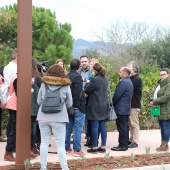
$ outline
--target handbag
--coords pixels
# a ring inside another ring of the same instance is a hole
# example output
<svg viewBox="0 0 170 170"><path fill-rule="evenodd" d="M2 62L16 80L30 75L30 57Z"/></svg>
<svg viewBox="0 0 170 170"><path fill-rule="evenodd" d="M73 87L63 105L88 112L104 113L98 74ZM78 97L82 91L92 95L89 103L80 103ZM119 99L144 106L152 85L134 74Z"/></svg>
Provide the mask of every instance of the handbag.
<svg viewBox="0 0 170 170"><path fill-rule="evenodd" d="M117 119L117 116L113 106L112 106L110 107L109 108L109 121L113 121Z"/></svg>
<svg viewBox="0 0 170 170"><path fill-rule="evenodd" d="M156 105L158 106L152 107L150 109L150 115L153 116L160 116L160 105Z"/></svg>
<svg viewBox="0 0 170 170"><path fill-rule="evenodd" d="M108 96L110 96L110 100L111 106L110 105L108 110L109 112L109 116L108 121L113 121L117 119L117 116L113 106L111 95L111 91L109 87L109 91L110 95Z"/></svg>
<svg viewBox="0 0 170 170"><path fill-rule="evenodd" d="M68 115L72 117L74 117L74 107L72 105L71 107L67 108Z"/></svg>

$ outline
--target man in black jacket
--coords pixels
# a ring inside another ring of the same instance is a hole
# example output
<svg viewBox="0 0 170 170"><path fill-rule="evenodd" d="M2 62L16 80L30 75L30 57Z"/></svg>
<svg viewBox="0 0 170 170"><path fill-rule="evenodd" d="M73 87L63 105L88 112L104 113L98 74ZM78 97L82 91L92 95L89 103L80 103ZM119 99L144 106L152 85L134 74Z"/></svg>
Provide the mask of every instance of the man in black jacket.
<svg viewBox="0 0 170 170"><path fill-rule="evenodd" d="M138 147L139 133L140 129L139 122L138 114L139 114L141 108L141 104L142 88L142 80L139 75L138 72L139 72L139 68L136 62L133 61L129 63L126 65L130 68L131 72L131 77L130 77L134 88L133 93L133 94L131 102L131 110L129 119L130 135L128 148L134 148Z"/></svg>
<svg viewBox="0 0 170 170"><path fill-rule="evenodd" d="M81 135L84 123L85 117L85 97L83 91L83 81L81 75L77 72L80 66L80 61L77 59L73 59L70 64L70 68L71 70L68 74L69 77L71 81L71 85L70 85L72 93L73 102L74 112L74 117L69 116L69 122L66 127L66 143L65 141L66 152L72 152L72 150L70 147L70 137L73 130L74 128L73 147L74 152L73 156L79 157L77 156L83 155L83 153L81 150Z"/></svg>

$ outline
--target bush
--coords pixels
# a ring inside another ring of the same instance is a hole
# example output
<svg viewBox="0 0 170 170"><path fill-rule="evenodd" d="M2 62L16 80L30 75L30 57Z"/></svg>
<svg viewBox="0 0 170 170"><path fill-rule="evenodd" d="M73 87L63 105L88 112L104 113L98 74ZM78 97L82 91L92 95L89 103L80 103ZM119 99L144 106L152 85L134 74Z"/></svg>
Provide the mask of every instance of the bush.
<svg viewBox="0 0 170 170"><path fill-rule="evenodd" d="M142 96L141 103L142 107L139 115L140 127L142 129L154 129L158 128L157 118L155 117L151 117L150 114L150 100L152 97L154 90L159 79L159 68L155 66L156 67L150 67L142 66L144 67L140 67L140 75L142 79L143 83ZM119 80L118 72L114 72L114 73L109 70L109 72L107 69L107 75L109 78L109 87L111 90L109 91L109 95L113 96L113 93ZM108 131L112 131L116 129L116 127L115 122L108 122L107 125Z"/></svg>

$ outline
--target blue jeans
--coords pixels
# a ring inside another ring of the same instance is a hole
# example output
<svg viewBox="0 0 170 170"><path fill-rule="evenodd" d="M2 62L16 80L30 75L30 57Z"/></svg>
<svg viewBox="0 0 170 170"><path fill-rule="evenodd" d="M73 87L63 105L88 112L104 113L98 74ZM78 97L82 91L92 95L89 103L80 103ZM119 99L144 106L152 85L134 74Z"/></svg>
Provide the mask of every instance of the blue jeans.
<svg viewBox="0 0 170 170"><path fill-rule="evenodd" d="M62 170L69 170L67 162L66 154L65 149L65 137L66 127L66 123L60 122L42 122L40 121L38 122L39 124L41 136L40 154L41 165L41 169L47 169L47 162L48 146L50 141L51 131L53 132L57 147L57 151L59 160L62 168Z"/></svg>
<svg viewBox="0 0 170 170"><path fill-rule="evenodd" d="M161 134L161 136L164 141L169 142L170 136L170 120L160 120L158 121L159 123Z"/></svg>
<svg viewBox="0 0 170 170"><path fill-rule="evenodd" d="M72 131L74 130L73 145L73 150L76 151L81 151L81 135L83 128L84 124L85 116L79 109L75 109L74 111L75 113L74 117L70 117L69 115L69 122L66 126L66 133L65 148L66 150L70 149L70 139Z"/></svg>
<svg viewBox="0 0 170 170"><path fill-rule="evenodd" d="M106 127L105 120L88 120L90 121L91 129L92 145L93 147L97 147L98 146L98 142L99 132L101 133L101 146L106 146L107 135L107 131Z"/></svg>

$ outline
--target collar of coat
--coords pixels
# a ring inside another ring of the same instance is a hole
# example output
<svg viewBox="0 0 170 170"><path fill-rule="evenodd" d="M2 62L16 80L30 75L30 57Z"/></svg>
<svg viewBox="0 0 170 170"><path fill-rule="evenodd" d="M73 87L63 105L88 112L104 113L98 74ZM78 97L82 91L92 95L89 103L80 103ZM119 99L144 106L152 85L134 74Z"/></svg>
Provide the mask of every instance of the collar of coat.
<svg viewBox="0 0 170 170"><path fill-rule="evenodd" d="M43 77L42 78L42 82L43 82L50 85L57 85L64 86L72 84L71 83L70 79L68 78L57 77L51 76L45 76Z"/></svg>
<svg viewBox="0 0 170 170"><path fill-rule="evenodd" d="M170 83L170 76L165 79L159 82L160 86L162 87L169 83Z"/></svg>

